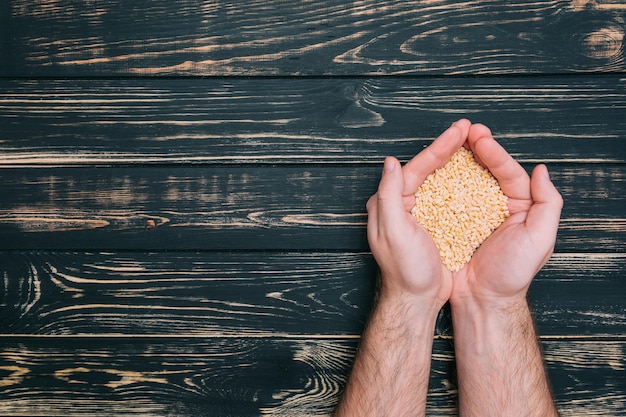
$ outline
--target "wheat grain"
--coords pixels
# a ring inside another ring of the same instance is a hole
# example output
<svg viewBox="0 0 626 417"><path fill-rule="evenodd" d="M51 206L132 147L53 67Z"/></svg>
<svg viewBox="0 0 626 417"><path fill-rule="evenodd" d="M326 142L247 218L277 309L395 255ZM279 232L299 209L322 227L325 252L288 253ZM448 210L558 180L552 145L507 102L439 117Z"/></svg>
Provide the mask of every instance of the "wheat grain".
<svg viewBox="0 0 626 417"><path fill-rule="evenodd" d="M494 176L475 160L471 151L461 147L445 165L428 176L415 194L415 206L412 210L412 214L417 220L431 235L440 253L443 264L451 271L458 271L468 262L475 251L482 243L509 215L506 198Z"/></svg>

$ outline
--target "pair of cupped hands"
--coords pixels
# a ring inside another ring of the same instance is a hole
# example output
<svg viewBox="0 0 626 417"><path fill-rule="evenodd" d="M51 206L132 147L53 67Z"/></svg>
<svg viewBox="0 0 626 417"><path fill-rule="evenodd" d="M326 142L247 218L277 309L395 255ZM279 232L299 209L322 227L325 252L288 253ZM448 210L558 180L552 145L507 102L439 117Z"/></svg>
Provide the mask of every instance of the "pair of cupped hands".
<svg viewBox="0 0 626 417"><path fill-rule="evenodd" d="M381 270L381 297L406 298L437 310L448 301L453 303L471 302L486 308L513 305L525 301L527 291L533 278L548 260L553 252L563 201L550 179L545 165L537 165L530 176L494 138L486 126L461 119L453 124L430 145L402 167L395 157L386 157L378 190L367 202L368 222L367 231L371 250ZM444 165L461 146L472 151L476 160L493 174L508 199L509 217L483 243L474 253L470 261L457 272L451 272L442 263L437 247L427 231L412 217L411 210L415 203L415 193L428 175Z"/></svg>

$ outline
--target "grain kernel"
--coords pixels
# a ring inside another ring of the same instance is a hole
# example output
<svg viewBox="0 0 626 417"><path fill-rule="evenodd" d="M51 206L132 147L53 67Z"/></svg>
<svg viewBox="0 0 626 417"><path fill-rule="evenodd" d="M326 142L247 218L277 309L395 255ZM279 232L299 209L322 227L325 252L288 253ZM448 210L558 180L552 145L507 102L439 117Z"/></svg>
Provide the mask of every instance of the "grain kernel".
<svg viewBox="0 0 626 417"><path fill-rule="evenodd" d="M495 177L475 160L471 151L461 147L452 157L449 162L428 176L415 194L415 206L412 210L412 214L423 227L429 232L438 248L444 265L451 271L458 271L469 261L473 253L496 228L508 217L507 198L503 193Z"/></svg>

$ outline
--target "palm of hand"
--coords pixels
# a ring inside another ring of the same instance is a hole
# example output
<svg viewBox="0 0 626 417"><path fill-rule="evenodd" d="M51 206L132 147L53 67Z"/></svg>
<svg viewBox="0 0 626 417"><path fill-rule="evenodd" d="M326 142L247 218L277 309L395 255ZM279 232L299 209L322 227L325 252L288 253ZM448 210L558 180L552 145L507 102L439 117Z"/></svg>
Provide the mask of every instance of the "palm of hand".
<svg viewBox="0 0 626 417"><path fill-rule="evenodd" d="M525 221L527 214L527 210L514 213L479 247L470 260L461 270L454 274L454 287L451 297L461 297L471 295L481 298L491 298L514 297L525 293L542 260L537 258L532 241L526 229Z"/></svg>
<svg viewBox="0 0 626 417"><path fill-rule="evenodd" d="M419 275L414 273L413 278L416 284L424 289L434 290L438 299L444 304L449 298L452 292L452 273L442 264L439 251L429 233L415 221L414 217L410 213L411 209L415 203L414 195L404 196L405 208L407 212L407 223L406 228L411 232L406 235L410 236L410 240L405 247L409 249L411 253L406 255L406 259L411 259L411 271L420 271Z"/></svg>

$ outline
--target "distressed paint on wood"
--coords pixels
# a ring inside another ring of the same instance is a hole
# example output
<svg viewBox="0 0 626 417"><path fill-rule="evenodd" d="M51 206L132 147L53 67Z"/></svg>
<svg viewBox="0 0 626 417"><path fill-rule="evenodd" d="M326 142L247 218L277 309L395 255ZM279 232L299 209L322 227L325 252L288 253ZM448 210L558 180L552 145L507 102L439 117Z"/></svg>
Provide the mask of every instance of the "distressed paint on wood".
<svg viewBox="0 0 626 417"><path fill-rule="evenodd" d="M372 297L375 268L365 242L365 201L377 185L382 158L389 153L406 161L456 118L464 116L488 124L505 147L528 168L546 160L566 201L555 255L533 283L531 297L561 415L626 416L624 267L625 85L624 41L626 8L621 0L518 1L336 2L245 1L233 3L190 0L141 2L49 0L9 0L0 3L0 233L0 411L17 416L200 415L329 415L342 389ZM429 415L456 415L456 392L449 310L440 313L434 349Z"/></svg>
<svg viewBox="0 0 626 417"><path fill-rule="evenodd" d="M147 250L168 249L221 250L236 249L292 250L299 249L367 250L365 231L367 198L374 193L380 174L380 166L216 166L204 167L70 168L12 169L0 170L0 231L4 237L0 242L0 249L143 249ZM626 173L621 165L568 164L552 166L552 178L566 199L556 250L571 252L623 252L626 221L623 211Z"/></svg>
<svg viewBox="0 0 626 417"><path fill-rule="evenodd" d="M520 161L558 163L624 163L626 151L622 145L626 132L625 103L626 79L619 77L569 77L454 79L385 78L381 79L224 79L74 80L0 80L0 166L81 166L125 164L340 163L379 163L387 153L406 160L416 154L453 121L463 116L487 124L511 154Z"/></svg>
<svg viewBox="0 0 626 417"><path fill-rule="evenodd" d="M0 406L5 412L15 416L49 415L83 416L120 415L182 415L209 416L248 415L297 416L330 415L343 387L357 344L356 339L246 338L175 339L109 338L34 338L4 338L0 343ZM581 411L594 416L614 416L623 409L626 398L625 388L626 352L623 340L548 339L542 340L548 368L562 416L578 416ZM453 346L449 339L436 339L430 380L429 415L444 416L456 415L456 383L453 374Z"/></svg>
<svg viewBox="0 0 626 417"><path fill-rule="evenodd" d="M310 334L359 336L369 313L375 286L375 263L368 253L307 252L303 253L232 252L191 253L187 252L121 253L0 252L0 274L3 278L0 296L0 330L4 335L192 335L206 337L230 335L240 337ZM626 254L557 253L536 278L529 294L541 335L578 335L609 336L613 334L626 335L626 314L623 309L623 295L626 291ZM439 335L451 335L449 311L442 312L436 331Z"/></svg>
<svg viewBox="0 0 626 417"><path fill-rule="evenodd" d="M467 1L462 4L448 0L421 2L376 1L339 2L333 1L303 1L296 4L283 0L249 0L236 2L187 0L174 3L162 0L148 2L88 1L77 5L69 0L12 0L1 3L0 21L3 32L0 38L0 76L82 76L123 74L138 75L318 75L393 74L493 74L611 72L624 72L624 42L626 9L619 0L521 1Z"/></svg>

